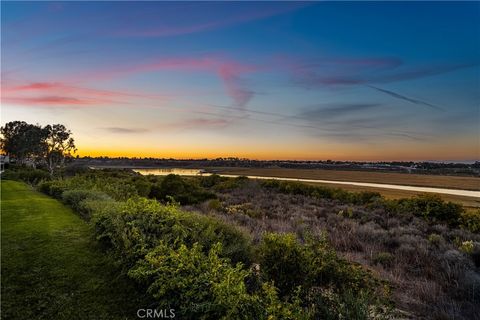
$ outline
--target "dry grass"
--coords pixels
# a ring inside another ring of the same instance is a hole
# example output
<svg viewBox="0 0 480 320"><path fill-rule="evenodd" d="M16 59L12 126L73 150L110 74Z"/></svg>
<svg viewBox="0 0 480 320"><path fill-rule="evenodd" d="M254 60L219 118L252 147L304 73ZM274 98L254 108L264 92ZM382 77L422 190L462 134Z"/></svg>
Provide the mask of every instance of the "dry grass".
<svg viewBox="0 0 480 320"><path fill-rule="evenodd" d="M359 171L325 170L321 169L299 169L277 168L215 168L216 173L223 173L243 175L273 176L289 178L319 179L341 181L347 181L396 184L405 185L431 187L460 189L471 190L480 190L480 178L472 177L412 174L402 173L389 173L381 172Z"/></svg>
<svg viewBox="0 0 480 320"><path fill-rule="evenodd" d="M319 199L301 195L283 194L260 187L257 181L250 181L239 188L218 192L219 202L216 206L210 206L206 203L187 208L191 210L214 216L236 225L252 234L255 241L259 241L264 232L293 232L301 238L307 233L319 234L326 232L331 243L339 253L348 259L360 263L380 277L389 281L393 286L393 297L399 309L413 314L411 318L434 319L456 319L460 320L477 319L480 312L477 298L480 294L480 277L478 261L474 262L473 258L459 249L459 242L473 240L478 247L480 243L480 236L461 229L452 229L444 225L432 225L412 214L392 215L380 207L370 207L342 204L335 200Z"/></svg>
<svg viewBox="0 0 480 320"><path fill-rule="evenodd" d="M276 169L238 168L216 168L215 172L219 173L245 175L272 176L290 178L319 179L329 180L395 184L404 185L435 187L466 189L471 190L480 190L480 178L468 177L446 176L393 173L354 171L345 171L314 169L309 170L303 169L288 169L280 168ZM333 184L311 183L313 184L344 189L350 191L371 191L378 192L387 198L392 199L406 198L421 194L420 192L379 188L338 184ZM480 199L471 197L442 194L438 194L446 201L450 201L462 204L465 208L480 208Z"/></svg>

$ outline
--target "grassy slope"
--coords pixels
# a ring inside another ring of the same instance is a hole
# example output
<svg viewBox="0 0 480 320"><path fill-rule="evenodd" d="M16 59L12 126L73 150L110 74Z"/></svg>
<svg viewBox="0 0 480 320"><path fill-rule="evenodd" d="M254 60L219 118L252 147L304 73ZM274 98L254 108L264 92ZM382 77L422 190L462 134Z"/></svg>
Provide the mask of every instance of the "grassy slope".
<svg viewBox="0 0 480 320"><path fill-rule="evenodd" d="M88 225L67 208L57 201L35 191L25 184L11 181L1 181L1 247L2 251L1 272L1 306L2 318L9 319L118 319L135 318L137 308L144 308L149 305L134 288L129 280L119 276L119 271L112 262L97 246Z"/></svg>

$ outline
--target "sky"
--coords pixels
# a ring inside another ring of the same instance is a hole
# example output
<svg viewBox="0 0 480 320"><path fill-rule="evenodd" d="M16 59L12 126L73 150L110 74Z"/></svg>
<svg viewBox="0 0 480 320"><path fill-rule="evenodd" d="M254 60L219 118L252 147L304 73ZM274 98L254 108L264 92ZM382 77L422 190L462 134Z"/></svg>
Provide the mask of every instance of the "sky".
<svg viewBox="0 0 480 320"><path fill-rule="evenodd" d="M253 159L340 160L382 161L397 160L480 160L480 2L122 2L17 2L1 1L1 123L18 120L42 124L62 123L72 130L80 156L172 157L181 158L245 157Z"/></svg>

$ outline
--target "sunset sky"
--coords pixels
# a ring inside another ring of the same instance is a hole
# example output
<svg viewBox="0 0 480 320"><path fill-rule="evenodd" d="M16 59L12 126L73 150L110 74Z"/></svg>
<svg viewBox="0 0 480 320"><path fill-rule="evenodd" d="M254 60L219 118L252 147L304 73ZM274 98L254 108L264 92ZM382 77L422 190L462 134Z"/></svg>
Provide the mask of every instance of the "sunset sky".
<svg viewBox="0 0 480 320"><path fill-rule="evenodd" d="M412 160L480 160L480 2L355 2L242 2L1 2L1 50L1 124L14 120L43 124L62 123L73 131L80 156L90 155L194 158L235 156L259 159Z"/></svg>

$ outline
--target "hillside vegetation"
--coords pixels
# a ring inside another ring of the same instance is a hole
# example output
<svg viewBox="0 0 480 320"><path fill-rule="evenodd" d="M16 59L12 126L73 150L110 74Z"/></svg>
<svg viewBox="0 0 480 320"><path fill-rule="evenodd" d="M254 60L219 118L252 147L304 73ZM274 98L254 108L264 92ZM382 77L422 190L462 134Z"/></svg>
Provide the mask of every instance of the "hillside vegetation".
<svg viewBox="0 0 480 320"><path fill-rule="evenodd" d="M458 319L474 319L480 312L477 299L480 295L479 256L479 215L475 212L465 212L461 206L446 202L435 196L423 196L410 199L388 200L373 192L353 193L338 189L275 181L256 182L243 177L233 179L216 176L183 178L178 176L141 176L129 170L68 170L53 179L23 169L6 173L6 178L26 179L43 192L64 202L90 224L99 243L120 262L123 274L131 279L156 302L155 307L162 309L174 308L180 318L205 319L380 319L404 317L410 314L435 319L454 317Z"/></svg>

